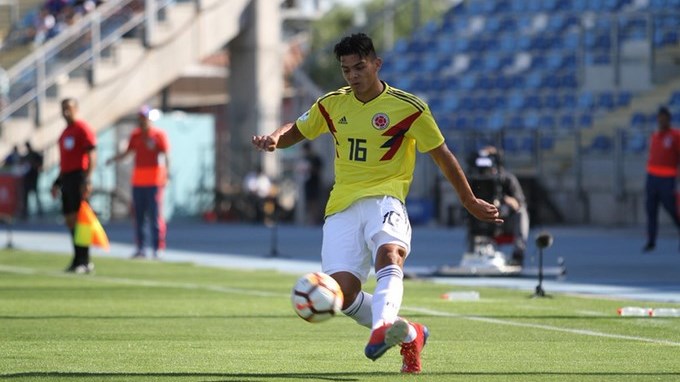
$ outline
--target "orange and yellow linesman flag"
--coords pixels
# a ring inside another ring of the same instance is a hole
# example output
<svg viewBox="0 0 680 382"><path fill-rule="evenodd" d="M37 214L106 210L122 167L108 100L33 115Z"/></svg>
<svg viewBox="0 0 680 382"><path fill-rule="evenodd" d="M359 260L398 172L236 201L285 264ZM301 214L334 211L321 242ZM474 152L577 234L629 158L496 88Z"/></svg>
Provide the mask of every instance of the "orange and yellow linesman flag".
<svg viewBox="0 0 680 382"><path fill-rule="evenodd" d="M93 245L98 246L106 250L109 250L109 242L106 234L102 226L90 206L86 201L82 201L77 216L75 231L75 236L74 240L76 245L86 247Z"/></svg>

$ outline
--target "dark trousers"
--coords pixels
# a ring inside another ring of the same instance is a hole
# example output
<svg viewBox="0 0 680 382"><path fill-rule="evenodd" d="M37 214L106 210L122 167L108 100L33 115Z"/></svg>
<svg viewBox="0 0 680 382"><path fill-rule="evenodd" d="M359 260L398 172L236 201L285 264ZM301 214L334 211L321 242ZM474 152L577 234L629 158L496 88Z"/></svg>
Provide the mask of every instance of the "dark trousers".
<svg viewBox="0 0 680 382"><path fill-rule="evenodd" d="M133 196L135 223L136 244L139 250L143 250L146 242L146 237L144 228L147 218L150 226L151 244L154 251L165 248L166 225L162 214L163 192L163 187L155 186L142 187L136 186L133 189Z"/></svg>
<svg viewBox="0 0 680 382"><path fill-rule="evenodd" d="M659 204L661 204L673 220L677 228L680 230L680 219L678 215L676 201L676 181L675 177L660 177L647 174L646 184L646 198L647 226L648 244L655 244L658 232L658 216Z"/></svg>
<svg viewBox="0 0 680 382"><path fill-rule="evenodd" d="M29 194L33 192L36 202L38 216L42 216L43 212L42 206L39 194L37 188L37 175L28 174L22 179L24 180L23 189L23 206L22 217L27 219L28 215L28 206Z"/></svg>

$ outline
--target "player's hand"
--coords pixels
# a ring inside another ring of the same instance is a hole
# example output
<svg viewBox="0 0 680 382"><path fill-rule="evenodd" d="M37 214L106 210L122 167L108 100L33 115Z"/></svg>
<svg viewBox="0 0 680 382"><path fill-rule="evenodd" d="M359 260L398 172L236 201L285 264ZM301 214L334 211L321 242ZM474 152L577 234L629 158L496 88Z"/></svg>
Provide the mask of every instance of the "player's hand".
<svg viewBox="0 0 680 382"><path fill-rule="evenodd" d="M481 221L489 222L499 224L503 224L503 219L500 218L499 211L497 207L479 198L475 198L472 202L464 207L476 218Z"/></svg>
<svg viewBox="0 0 680 382"><path fill-rule="evenodd" d="M50 192L53 199L56 199L59 195L59 187L55 184L56 185L52 185Z"/></svg>
<svg viewBox="0 0 680 382"><path fill-rule="evenodd" d="M270 135L262 135L260 136L252 136L251 142L258 150L263 151L267 151L271 152L275 150L279 139Z"/></svg>
<svg viewBox="0 0 680 382"><path fill-rule="evenodd" d="M507 195L505 196L504 197L504 203L510 207L513 211L518 211L520 207L519 202L516 198L515 198L511 196Z"/></svg>
<svg viewBox="0 0 680 382"><path fill-rule="evenodd" d="M88 180L84 182L81 187L82 198L84 199L88 199L92 192L92 185L90 181Z"/></svg>

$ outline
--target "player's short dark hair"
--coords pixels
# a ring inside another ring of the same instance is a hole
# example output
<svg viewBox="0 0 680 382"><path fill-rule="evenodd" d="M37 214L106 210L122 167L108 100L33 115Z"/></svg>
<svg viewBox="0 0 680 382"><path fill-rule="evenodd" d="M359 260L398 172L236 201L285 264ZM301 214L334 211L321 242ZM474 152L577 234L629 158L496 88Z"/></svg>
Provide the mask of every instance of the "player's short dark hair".
<svg viewBox="0 0 680 382"><path fill-rule="evenodd" d="M64 105L71 104L76 107L78 107L78 101L74 98L69 97L62 99L62 100L61 104Z"/></svg>
<svg viewBox="0 0 680 382"><path fill-rule="evenodd" d="M339 61L342 56L357 54L362 58L372 58L376 57L376 52L371 38L362 32L345 37L335 45L334 52L337 60Z"/></svg>
<svg viewBox="0 0 680 382"><path fill-rule="evenodd" d="M671 113L667 107L663 106L660 106L658 110L658 115L664 115L668 117L670 120L671 116Z"/></svg>

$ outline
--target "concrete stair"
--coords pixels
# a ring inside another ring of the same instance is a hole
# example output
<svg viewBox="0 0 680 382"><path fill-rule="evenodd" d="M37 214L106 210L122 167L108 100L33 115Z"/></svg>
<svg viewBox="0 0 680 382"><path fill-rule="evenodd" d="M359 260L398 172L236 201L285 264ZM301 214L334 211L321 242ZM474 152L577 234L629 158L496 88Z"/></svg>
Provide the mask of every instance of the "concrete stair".
<svg viewBox="0 0 680 382"><path fill-rule="evenodd" d="M3 138L0 147L0 156L16 144L21 144L30 137L34 147L45 150L45 167L55 164L58 158L55 144L64 127L59 105L60 100L67 96L79 98L81 115L97 131L107 128L122 117L133 112L142 104L178 78L186 67L199 62L206 57L222 48L239 33L241 17L251 0L203 0L204 8L198 13L193 3L178 3L168 8L165 20L158 23L149 48L144 47L138 39L123 39L114 46L111 56L101 60L94 69L94 83L91 87L81 77L65 77L57 86L53 96L46 100L39 126L25 118L13 117L2 125Z"/></svg>

